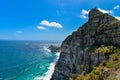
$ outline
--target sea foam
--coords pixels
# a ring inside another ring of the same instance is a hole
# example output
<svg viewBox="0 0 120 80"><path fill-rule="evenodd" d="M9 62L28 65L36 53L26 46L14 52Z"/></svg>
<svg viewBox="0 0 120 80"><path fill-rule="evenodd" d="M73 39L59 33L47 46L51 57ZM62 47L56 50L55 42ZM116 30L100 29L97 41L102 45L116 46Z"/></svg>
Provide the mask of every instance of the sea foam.
<svg viewBox="0 0 120 80"><path fill-rule="evenodd" d="M44 50L48 52L51 52L50 48L49 50L48 47L44 46L43 49Z"/></svg>
<svg viewBox="0 0 120 80"><path fill-rule="evenodd" d="M48 72L45 73L45 76L37 77L36 76L34 80L50 80L55 69L55 65L59 58L60 54L58 51L56 54L57 58L54 60L55 61L51 63L48 69Z"/></svg>

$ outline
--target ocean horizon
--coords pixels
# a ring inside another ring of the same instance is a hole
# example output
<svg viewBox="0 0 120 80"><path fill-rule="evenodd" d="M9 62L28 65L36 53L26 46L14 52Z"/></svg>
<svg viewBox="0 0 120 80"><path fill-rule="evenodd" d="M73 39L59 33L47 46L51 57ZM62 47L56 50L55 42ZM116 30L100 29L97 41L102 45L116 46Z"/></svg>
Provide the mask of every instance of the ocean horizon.
<svg viewBox="0 0 120 80"><path fill-rule="evenodd" d="M50 79L54 70L54 68L55 64L59 57L59 53L55 53L51 52L49 51L51 50L47 49L50 45L56 45L60 46L61 42L59 41L46 41L40 40L42 41L35 40L37 41L29 40L0 40L0 80L42 80L40 79L46 80Z"/></svg>

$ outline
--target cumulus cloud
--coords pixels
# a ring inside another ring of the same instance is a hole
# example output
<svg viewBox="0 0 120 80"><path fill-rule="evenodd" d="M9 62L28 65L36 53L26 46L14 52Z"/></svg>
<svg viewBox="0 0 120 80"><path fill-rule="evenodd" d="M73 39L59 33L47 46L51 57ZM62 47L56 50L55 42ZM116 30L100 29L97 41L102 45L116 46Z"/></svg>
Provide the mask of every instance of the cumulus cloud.
<svg viewBox="0 0 120 80"><path fill-rule="evenodd" d="M99 8L97 8L98 10L104 13L109 13L113 15L116 19L120 20L120 17L118 16L114 16L114 10L117 9L120 7L119 5L116 5L113 9L113 10L107 10ZM87 17L88 15L90 10L88 10L82 9L80 16L80 18L85 19L89 17Z"/></svg>
<svg viewBox="0 0 120 80"><path fill-rule="evenodd" d="M99 8L98 9L98 10L104 13L108 13L112 14L114 12L111 10L107 10Z"/></svg>
<svg viewBox="0 0 120 80"><path fill-rule="evenodd" d="M86 19L88 17L89 9L88 11L84 9L82 9L80 16L80 18Z"/></svg>
<svg viewBox="0 0 120 80"><path fill-rule="evenodd" d="M120 17L118 16L113 16L117 19L120 20Z"/></svg>
<svg viewBox="0 0 120 80"><path fill-rule="evenodd" d="M88 10L82 9L80 16L80 18L84 19L88 18L88 15L90 10ZM113 11L111 10L107 10L99 8L98 9L98 10L104 13L108 13L113 14Z"/></svg>
<svg viewBox="0 0 120 80"><path fill-rule="evenodd" d="M21 34L24 32L22 31L16 31L16 33Z"/></svg>
<svg viewBox="0 0 120 80"><path fill-rule="evenodd" d="M42 26L37 26L37 29L43 30L47 30L48 29Z"/></svg>
<svg viewBox="0 0 120 80"><path fill-rule="evenodd" d="M117 4L113 9L115 10L120 8L119 4L118 6Z"/></svg>
<svg viewBox="0 0 120 80"><path fill-rule="evenodd" d="M60 23L54 22L50 22L46 20L43 20L43 22L42 20L40 24L44 26L50 27L63 28L63 27Z"/></svg>

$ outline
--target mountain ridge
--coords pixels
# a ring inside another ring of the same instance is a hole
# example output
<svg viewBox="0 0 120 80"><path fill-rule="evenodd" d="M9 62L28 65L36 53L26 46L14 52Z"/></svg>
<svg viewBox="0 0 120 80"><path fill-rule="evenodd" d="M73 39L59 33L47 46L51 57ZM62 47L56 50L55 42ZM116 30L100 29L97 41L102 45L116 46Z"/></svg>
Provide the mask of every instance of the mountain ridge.
<svg viewBox="0 0 120 80"><path fill-rule="evenodd" d="M52 80L68 80L73 76L76 74L82 74L82 73L86 74L90 72L94 69L94 66L98 66L101 62L102 63L109 59L109 55L104 54L98 54L100 53L95 54L94 50L96 49L94 48L98 48L101 46L119 46L120 48L120 21L115 18L112 16L108 14L105 14L101 12L96 8L93 8L89 13L89 17L88 21L84 24L76 31L71 34L73 35L69 35L63 42L61 46L61 54L59 59L55 67L55 70L51 79ZM84 70L80 67L83 65L84 65Z"/></svg>

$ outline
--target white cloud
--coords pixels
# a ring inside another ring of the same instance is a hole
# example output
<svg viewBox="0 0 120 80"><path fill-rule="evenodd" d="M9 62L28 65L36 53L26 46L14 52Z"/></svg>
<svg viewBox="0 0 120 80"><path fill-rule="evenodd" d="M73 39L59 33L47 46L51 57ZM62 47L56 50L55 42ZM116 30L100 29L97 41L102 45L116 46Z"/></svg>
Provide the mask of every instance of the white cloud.
<svg viewBox="0 0 120 80"><path fill-rule="evenodd" d="M107 10L99 8L98 9L98 10L104 13L108 13L112 14L114 12L111 10Z"/></svg>
<svg viewBox="0 0 120 80"><path fill-rule="evenodd" d="M43 30L47 30L48 29L42 26L37 26L37 29Z"/></svg>
<svg viewBox="0 0 120 80"><path fill-rule="evenodd" d="M16 31L16 33L21 34L24 32L22 31Z"/></svg>
<svg viewBox="0 0 120 80"><path fill-rule="evenodd" d="M117 4L113 9L115 10L120 8L119 4L118 6Z"/></svg>
<svg viewBox="0 0 120 80"><path fill-rule="evenodd" d="M98 8L98 10L104 13L109 13L113 15L114 15L114 11L116 8L117 10L120 6L118 5L114 7L114 10L106 10L104 9ZM85 19L89 17L87 17L88 15L90 10L88 10L82 9L80 16L80 18ZM116 19L120 20L120 17L118 16L114 16Z"/></svg>
<svg viewBox="0 0 120 80"><path fill-rule="evenodd" d="M86 19L88 17L89 9L88 11L84 9L82 9L80 16L80 18Z"/></svg>
<svg viewBox="0 0 120 80"><path fill-rule="evenodd" d="M88 18L88 15L90 10L88 10L82 9L80 16L80 18L84 19ZM113 14L113 11L111 10L107 10L99 8L98 9L98 10L104 13L108 13Z"/></svg>
<svg viewBox="0 0 120 80"><path fill-rule="evenodd" d="M120 20L120 17L118 16L113 16L117 19Z"/></svg>
<svg viewBox="0 0 120 80"><path fill-rule="evenodd" d="M50 22L46 20L43 20L43 22L42 20L40 24L44 26L50 27L63 28L63 27L60 23L54 22Z"/></svg>

